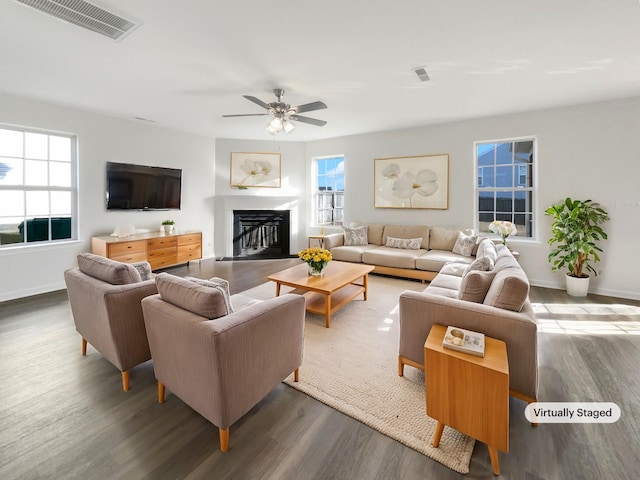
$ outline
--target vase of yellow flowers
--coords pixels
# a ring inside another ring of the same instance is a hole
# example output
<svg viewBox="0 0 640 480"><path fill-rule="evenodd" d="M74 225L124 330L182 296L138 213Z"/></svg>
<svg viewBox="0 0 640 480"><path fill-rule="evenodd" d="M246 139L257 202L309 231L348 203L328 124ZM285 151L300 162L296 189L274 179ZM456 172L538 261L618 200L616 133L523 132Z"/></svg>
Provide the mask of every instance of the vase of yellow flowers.
<svg viewBox="0 0 640 480"><path fill-rule="evenodd" d="M312 247L300 251L297 256L309 266L309 274L313 276L321 276L324 269L331 260L332 256L328 250L317 247Z"/></svg>

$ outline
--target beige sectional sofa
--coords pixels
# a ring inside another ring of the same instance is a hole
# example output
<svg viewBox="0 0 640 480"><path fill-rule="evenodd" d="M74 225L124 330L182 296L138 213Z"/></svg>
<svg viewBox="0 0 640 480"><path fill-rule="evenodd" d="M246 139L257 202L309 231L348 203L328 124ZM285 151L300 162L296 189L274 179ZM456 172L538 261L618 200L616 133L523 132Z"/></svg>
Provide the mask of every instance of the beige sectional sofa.
<svg viewBox="0 0 640 480"><path fill-rule="evenodd" d="M483 334L506 342L509 367L510 395L531 402L536 401L538 388L537 363L537 326L535 316L528 297L530 285L526 275L507 247L500 245L495 246L483 242L479 246L475 263L489 265L489 270L485 271L471 269L467 263L447 263L423 292L406 291L401 294L399 301L399 320L400 332L398 366L399 375L403 375L405 364L424 370L424 344L431 328L435 324L456 326Z"/></svg>
<svg viewBox="0 0 640 480"><path fill-rule="evenodd" d="M331 252L334 260L371 264L375 267L374 272L384 274L420 279L424 282L433 280L444 265L450 262L454 262L470 264L474 260L475 248L467 255L452 252L462 231L457 230L424 226L407 226L371 224L366 226L354 227L366 229L365 240L358 241L345 244L345 237L349 236L342 233L331 234L324 237L324 246ZM419 248L404 248L390 247L389 238L394 239L419 240ZM463 231L464 236L471 233L467 231Z"/></svg>

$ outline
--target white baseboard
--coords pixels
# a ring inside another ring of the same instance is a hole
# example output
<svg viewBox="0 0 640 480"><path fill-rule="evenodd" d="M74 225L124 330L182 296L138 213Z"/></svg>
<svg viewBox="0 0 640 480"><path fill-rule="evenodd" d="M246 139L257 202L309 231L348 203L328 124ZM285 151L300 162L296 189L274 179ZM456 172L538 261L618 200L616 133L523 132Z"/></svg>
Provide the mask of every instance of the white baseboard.
<svg viewBox="0 0 640 480"><path fill-rule="evenodd" d="M23 289L0 293L0 302L3 302L22 298L51 292L66 289L66 285L64 281L46 285L40 285L36 287Z"/></svg>

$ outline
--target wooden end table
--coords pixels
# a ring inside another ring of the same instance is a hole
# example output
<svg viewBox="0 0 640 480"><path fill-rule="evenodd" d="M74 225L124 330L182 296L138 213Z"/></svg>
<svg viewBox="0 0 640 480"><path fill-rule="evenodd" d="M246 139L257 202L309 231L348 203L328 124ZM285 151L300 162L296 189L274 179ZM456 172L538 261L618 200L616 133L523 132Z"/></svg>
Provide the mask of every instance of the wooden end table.
<svg viewBox="0 0 640 480"><path fill-rule="evenodd" d="M508 453L509 435L509 373L506 344L502 341L485 336L485 358L443 348L442 343L447 327L434 324L424 345L426 396L426 414L439 422L433 440L433 446L438 447L445 424L486 444L487 444L494 474L499 476L500 470L497 450Z"/></svg>
<svg viewBox="0 0 640 480"><path fill-rule="evenodd" d="M308 265L304 263L269 276L269 280L276 282L276 296L279 296L281 285L289 286L305 291L304 295L306 300L306 310L313 313L324 314L326 328L330 328L331 314L344 306L361 294L363 294L363 299L367 301L368 285L368 274L375 268L369 265L337 261L330 261L326 267L322 276L310 276L308 272ZM356 282L361 279L361 283Z"/></svg>

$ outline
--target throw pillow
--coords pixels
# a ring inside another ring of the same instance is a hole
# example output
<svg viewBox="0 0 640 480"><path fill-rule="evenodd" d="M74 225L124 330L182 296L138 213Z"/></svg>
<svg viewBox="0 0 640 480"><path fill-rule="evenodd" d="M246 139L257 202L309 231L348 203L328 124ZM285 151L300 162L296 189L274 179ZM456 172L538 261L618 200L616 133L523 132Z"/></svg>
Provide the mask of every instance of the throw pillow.
<svg viewBox="0 0 640 480"><path fill-rule="evenodd" d="M200 285L193 281L167 273L160 273L155 279L158 291L162 299L176 306L207 319L213 319L228 315L228 310L224 301L222 292L218 289L210 288Z"/></svg>
<svg viewBox="0 0 640 480"><path fill-rule="evenodd" d="M459 292L458 299L478 303L483 303L495 275L495 272L487 272L475 270L468 270L466 274L463 276Z"/></svg>
<svg viewBox="0 0 640 480"><path fill-rule="evenodd" d="M204 286L216 289L221 293L224 300L227 311L227 315L234 312L231 302L230 297L229 281L218 277L214 277L208 280L201 279L194 277L185 277L185 279L189 280L198 284Z"/></svg>
<svg viewBox="0 0 640 480"><path fill-rule="evenodd" d="M480 258L476 258L469 266L469 270L484 271L492 271L494 264L490 257L482 257Z"/></svg>
<svg viewBox="0 0 640 480"><path fill-rule="evenodd" d="M467 257L471 256L477 240L477 236L473 235L467 235L462 232L459 232L458 237L452 250L452 252Z"/></svg>
<svg viewBox="0 0 640 480"><path fill-rule="evenodd" d="M150 264L145 261L137 262L132 264L137 271L140 275L142 281L146 281L152 279L152 272Z"/></svg>
<svg viewBox="0 0 640 480"><path fill-rule="evenodd" d="M368 245L367 230L367 226L360 226L358 227L351 228L349 227L343 227L344 235L344 246L359 245Z"/></svg>
<svg viewBox="0 0 640 480"><path fill-rule="evenodd" d="M422 238L418 238L404 239L392 237L387 237L386 247L416 250L420 249L422 241Z"/></svg>
<svg viewBox="0 0 640 480"><path fill-rule="evenodd" d="M133 265L116 261L97 255L89 253L82 253L77 256L78 267L83 273L113 285L122 285L136 283L142 281L139 273Z"/></svg>

